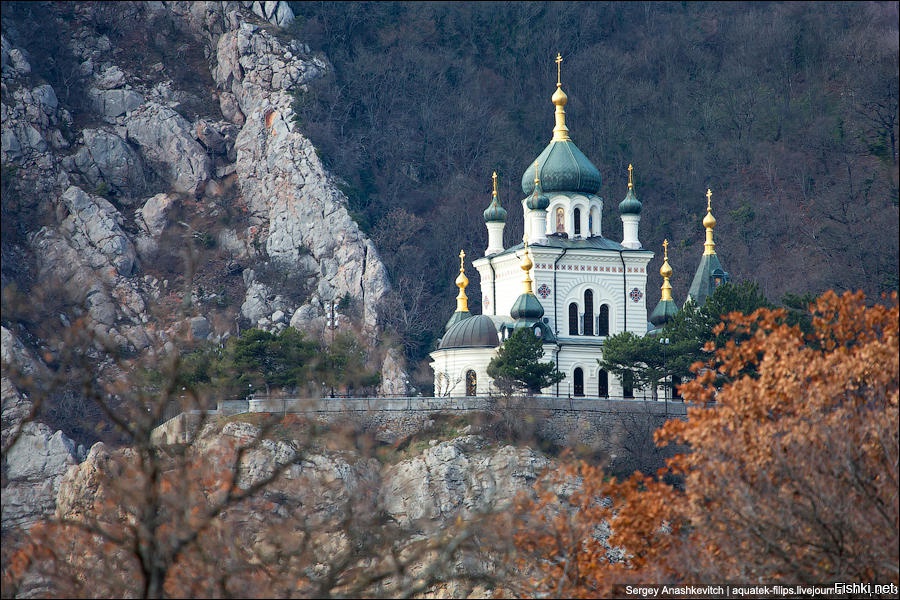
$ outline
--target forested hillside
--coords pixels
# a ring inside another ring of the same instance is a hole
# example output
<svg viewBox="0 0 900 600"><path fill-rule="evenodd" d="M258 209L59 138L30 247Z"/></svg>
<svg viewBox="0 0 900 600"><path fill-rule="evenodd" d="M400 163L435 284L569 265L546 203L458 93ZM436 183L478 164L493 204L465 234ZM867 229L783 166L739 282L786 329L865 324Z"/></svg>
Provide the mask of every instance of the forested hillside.
<svg viewBox="0 0 900 600"><path fill-rule="evenodd" d="M328 168L342 180L356 219L375 241L395 285L385 321L403 336L410 358L423 358L454 308L456 256L461 248L474 258L482 253L488 240L481 214L490 201L492 171L499 173L502 203L509 211L506 245L521 231L521 176L551 137L557 53L562 54L562 85L568 96L567 120L573 140L601 171L605 237L621 241L622 229L616 207L626 193L628 164L634 164L636 195L644 203L639 235L645 247L659 253L663 239L669 238L675 300L681 304L702 251L706 190L711 187L718 253L735 281L753 281L776 303L784 295L860 289L873 298L898 286L898 2L781 3L579 2L294 2L293 34L329 60L333 68L295 101L300 129L312 139ZM658 301L658 259L651 264L648 305ZM473 311L480 311L477 277L468 291Z"/></svg>

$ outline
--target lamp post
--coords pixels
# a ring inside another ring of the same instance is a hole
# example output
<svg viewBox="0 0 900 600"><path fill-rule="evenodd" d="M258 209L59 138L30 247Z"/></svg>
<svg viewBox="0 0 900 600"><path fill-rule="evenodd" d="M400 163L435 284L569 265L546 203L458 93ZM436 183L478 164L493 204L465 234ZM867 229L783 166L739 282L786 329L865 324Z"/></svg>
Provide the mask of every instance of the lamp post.
<svg viewBox="0 0 900 600"><path fill-rule="evenodd" d="M667 347L670 342L669 338L660 338L659 342L663 345L664 371L664 375L663 379L664 387L664 399L667 403L668 397L668 384L667 361Z"/></svg>
<svg viewBox="0 0 900 600"><path fill-rule="evenodd" d="M330 305L330 316L326 320L326 327L331 330L331 342L334 343L335 330L337 325L335 315L336 302L333 299Z"/></svg>
<svg viewBox="0 0 900 600"><path fill-rule="evenodd" d="M335 313L336 301L332 300L330 304L330 316L326 318L326 326L331 332L331 345L334 346L335 330L337 325ZM330 372L331 364L329 358L332 348L328 348L326 352L326 366L329 370L328 374L333 382L334 374ZM330 397L334 398L334 386L332 385L330 389ZM323 389L324 387L324 381L323 383Z"/></svg>

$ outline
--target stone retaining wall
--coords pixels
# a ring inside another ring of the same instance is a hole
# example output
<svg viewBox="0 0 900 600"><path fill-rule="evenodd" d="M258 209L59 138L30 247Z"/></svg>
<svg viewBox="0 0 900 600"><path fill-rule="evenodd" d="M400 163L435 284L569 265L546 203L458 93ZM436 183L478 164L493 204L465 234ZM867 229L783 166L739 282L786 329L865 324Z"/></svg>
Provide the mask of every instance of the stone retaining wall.
<svg viewBox="0 0 900 600"><path fill-rule="evenodd" d="M227 416L244 413L305 414L322 422L353 421L362 431L371 431L380 442L391 444L428 429L439 415L469 415L483 426L495 429L503 437L534 441L549 447L573 449L581 455L589 455L602 460L615 472L626 474L636 470L651 470L662 465L663 458L672 453L656 447L652 433L670 418L686 419L686 405L682 402L594 398L552 398L546 397L507 399L480 397L457 398L408 397L386 398L324 398L320 399L255 397L248 400L222 402L208 417ZM183 413L158 427L155 439L170 443L186 443L201 420L202 414Z"/></svg>

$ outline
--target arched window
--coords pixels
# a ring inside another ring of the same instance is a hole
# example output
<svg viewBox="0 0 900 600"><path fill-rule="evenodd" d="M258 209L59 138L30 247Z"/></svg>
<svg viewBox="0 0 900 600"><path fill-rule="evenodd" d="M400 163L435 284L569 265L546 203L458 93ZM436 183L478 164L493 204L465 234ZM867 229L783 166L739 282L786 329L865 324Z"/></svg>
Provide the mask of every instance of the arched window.
<svg viewBox="0 0 900 600"><path fill-rule="evenodd" d="M590 236L594 235L594 215L592 210L590 213L589 211L588 222L588 235Z"/></svg>
<svg viewBox="0 0 900 600"><path fill-rule="evenodd" d="M556 209L556 225L555 230L557 233L561 233L565 231L565 217L564 210L561 206Z"/></svg>
<svg viewBox="0 0 900 600"><path fill-rule="evenodd" d="M574 235L580 235L581 231L580 210L581 209L575 208L573 214Z"/></svg>
<svg viewBox="0 0 900 600"><path fill-rule="evenodd" d="M599 307L598 320L598 336L609 336L609 305L604 304Z"/></svg>
<svg viewBox="0 0 900 600"><path fill-rule="evenodd" d="M584 381L583 370L580 368L575 368L573 376L574 382L573 386L573 390L574 396L584 396Z"/></svg>
<svg viewBox="0 0 900 600"><path fill-rule="evenodd" d="M633 373L629 371L624 372L622 377L623 395L626 398L633 398L634 394Z"/></svg>
<svg viewBox="0 0 900 600"><path fill-rule="evenodd" d="M599 384L598 395L601 397L608 397L609 393L608 372L604 370L600 370L598 374Z"/></svg>
<svg viewBox="0 0 900 600"><path fill-rule="evenodd" d="M573 302L569 306L569 335L578 335L578 308L577 304Z"/></svg>
<svg viewBox="0 0 900 600"><path fill-rule="evenodd" d="M593 300L593 294L591 290L586 290L584 296L585 308L583 320L583 331L586 336L590 335L590 336L594 335L594 323Z"/></svg>
<svg viewBox="0 0 900 600"><path fill-rule="evenodd" d="M468 370L466 373L466 396L475 396L477 388L477 378L475 370Z"/></svg>

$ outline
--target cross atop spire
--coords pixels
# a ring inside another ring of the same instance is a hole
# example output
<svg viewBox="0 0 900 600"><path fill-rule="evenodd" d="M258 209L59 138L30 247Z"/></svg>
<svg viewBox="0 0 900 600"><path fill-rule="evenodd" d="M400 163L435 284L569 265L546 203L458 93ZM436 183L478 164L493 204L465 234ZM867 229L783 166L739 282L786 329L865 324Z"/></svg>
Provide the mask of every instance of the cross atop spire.
<svg viewBox="0 0 900 600"><path fill-rule="evenodd" d="M628 168L629 174L629 178L628 187L629 189L633 189L633 167L630 163Z"/></svg>
<svg viewBox="0 0 900 600"><path fill-rule="evenodd" d="M496 171L494 171L492 175L493 187L492 195L495 199L498 195L498 177Z"/></svg>
<svg viewBox="0 0 900 600"><path fill-rule="evenodd" d="M558 74L557 83L557 87L561 87L561 65L562 59L561 54L558 53L556 58L555 61L557 65Z"/></svg>
<svg viewBox="0 0 900 600"><path fill-rule="evenodd" d="M555 107L555 128L554 126L552 141L570 141L569 132L565 122L565 114L564 107L567 102L567 97L565 93L561 88L561 66L562 56L558 53L555 61L557 65L558 78L557 79L557 88L551 99Z"/></svg>

